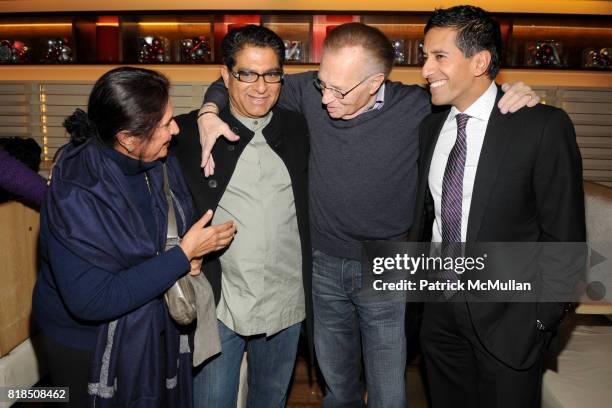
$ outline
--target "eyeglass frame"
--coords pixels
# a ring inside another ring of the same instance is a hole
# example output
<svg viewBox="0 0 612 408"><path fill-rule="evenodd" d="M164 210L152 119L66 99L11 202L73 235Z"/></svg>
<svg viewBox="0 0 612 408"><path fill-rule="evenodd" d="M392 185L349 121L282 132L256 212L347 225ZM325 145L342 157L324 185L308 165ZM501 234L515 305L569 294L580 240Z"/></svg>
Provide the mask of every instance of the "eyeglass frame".
<svg viewBox="0 0 612 408"><path fill-rule="evenodd" d="M237 80L244 83L255 83L259 81L260 77L263 78L264 82L270 84L274 84L281 83L284 77L284 71L277 71L265 72L261 74L253 71L243 70L239 70L236 72L230 70L231 75ZM278 82L270 82L266 80L266 76L271 74L279 74L280 78ZM256 79L250 82L242 80L241 78L241 74L247 74L256 75Z"/></svg>
<svg viewBox="0 0 612 408"><path fill-rule="evenodd" d="M343 92L335 88L326 86L323 81L321 81L317 74L313 80L314 86L323 94L325 90L329 90L335 98L339 99L343 99L351 92L371 77L374 75L369 75L346 92Z"/></svg>

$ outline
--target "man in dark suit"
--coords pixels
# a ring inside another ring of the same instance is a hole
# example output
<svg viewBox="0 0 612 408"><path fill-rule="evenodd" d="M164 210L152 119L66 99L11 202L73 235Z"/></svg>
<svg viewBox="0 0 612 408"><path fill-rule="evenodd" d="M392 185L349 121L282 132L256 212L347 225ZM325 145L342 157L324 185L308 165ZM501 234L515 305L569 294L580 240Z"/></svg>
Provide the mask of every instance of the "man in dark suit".
<svg viewBox="0 0 612 408"><path fill-rule="evenodd" d="M516 242L585 242L585 230L581 159L571 121L563 110L544 105L506 115L501 114L496 104L502 92L493 81L500 66L501 38L499 25L483 10L469 5L435 10L425 29L424 49L426 61L421 72L430 85L433 105L449 105L447 109L430 115L423 120L420 129L419 183L415 216L411 237L413 241L451 243ZM562 319L567 304L560 302L538 303L494 303L472 302L465 292L448 292L446 301L425 303L421 335L422 348L433 407L539 407L542 361L546 341ZM545 267L539 274L556 273ZM571 272L569 280L577 278Z"/></svg>
<svg viewBox="0 0 612 408"><path fill-rule="evenodd" d="M197 127L197 111L175 118L181 129L173 151L180 160L184 176L200 213L214 209L213 224L234 220L238 232L231 246L223 252L204 259L203 271L211 283L217 305L217 315L222 351L199 366L194 379L194 407L236 407L240 367L244 350L248 350L248 407L284 407L295 361L301 324L306 316L307 326L312 326L311 257L307 200L308 129L301 115L275 107L280 92L283 75L284 45L279 36L264 27L249 25L226 34L221 46L224 64L221 68L222 77L229 91L230 104L218 114L241 138L235 142L222 138L213 147L217 167L214 177L205 177L200 167L201 151ZM311 345L313 330L308 330Z"/></svg>

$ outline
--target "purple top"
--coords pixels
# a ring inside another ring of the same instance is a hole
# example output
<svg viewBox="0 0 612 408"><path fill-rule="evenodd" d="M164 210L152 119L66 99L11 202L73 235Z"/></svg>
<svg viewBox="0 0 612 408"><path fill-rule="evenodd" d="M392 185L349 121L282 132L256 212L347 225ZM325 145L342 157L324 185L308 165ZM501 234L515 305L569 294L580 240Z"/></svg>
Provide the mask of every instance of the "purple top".
<svg viewBox="0 0 612 408"><path fill-rule="evenodd" d="M46 180L17 159L4 150L0 148L0 187L11 193L40 207L47 188Z"/></svg>

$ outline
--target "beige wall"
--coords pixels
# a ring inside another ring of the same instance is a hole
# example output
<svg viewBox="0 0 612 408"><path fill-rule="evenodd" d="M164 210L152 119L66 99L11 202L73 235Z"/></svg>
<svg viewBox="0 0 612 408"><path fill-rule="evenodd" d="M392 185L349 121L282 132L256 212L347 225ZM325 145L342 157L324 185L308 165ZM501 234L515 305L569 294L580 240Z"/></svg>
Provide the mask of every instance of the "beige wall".
<svg viewBox="0 0 612 408"><path fill-rule="evenodd" d="M529 69L502 69L496 79L498 83L522 81L533 87L558 86L606 88L612 88L612 73L608 71L593 71L565 70L561 71ZM109 65L34 65L12 66L0 66L0 81L95 81L104 73L116 66ZM164 73L174 82L186 81L201 82L211 82L220 77L219 65L187 65L146 65L147 68L158 70ZM419 67L395 67L390 76L391 80L403 82L409 84L425 84ZM293 73L319 69L317 64L310 65L286 65L284 68L286 73Z"/></svg>

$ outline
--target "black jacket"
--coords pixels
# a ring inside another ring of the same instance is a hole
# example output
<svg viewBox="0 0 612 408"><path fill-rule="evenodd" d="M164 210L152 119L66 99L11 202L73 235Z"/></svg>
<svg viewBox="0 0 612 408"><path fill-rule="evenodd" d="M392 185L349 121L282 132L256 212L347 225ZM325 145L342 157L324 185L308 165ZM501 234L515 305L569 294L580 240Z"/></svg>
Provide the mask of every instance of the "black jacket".
<svg viewBox="0 0 612 408"><path fill-rule="evenodd" d="M202 149L200 144L197 123L197 111L175 117L181 131L174 139L170 153L178 157L185 179L201 217L208 209L215 210L231 178L239 158L245 147L251 140L254 134L232 115L228 106L219 115L241 139L236 142L231 142L221 136L211 150L215 163L215 175L205 178L200 166ZM301 115L277 107L273 109L273 115L271 121L263 130L264 137L270 147L283 161L289 173L293 189L302 256L302 270L306 307L306 318L309 343L312 348L312 292L311 288L312 260L309 229L308 206L308 175L307 171L309 148L309 135L306 123ZM219 300L221 289L221 268L219 257L222 251L205 256L203 269L212 286L216 304Z"/></svg>
<svg viewBox="0 0 612 408"><path fill-rule="evenodd" d="M484 242L582 242L586 241L584 202L581 159L573 126L567 114L559 109L545 105L519 111L513 114L502 115L496 105L503 92L499 91L488 123L477 169L467 227L466 253L471 243ZM473 325L483 345L494 355L509 366L519 369L529 367L537 356L536 347L542 340L535 328L536 318L553 327L558 324L564 312L564 303L469 303ZM443 124L449 113L449 109L429 115L421 122L420 139L419 181L413 226L409 237L411 241L431 242L434 205L428 183L429 172L433 154Z"/></svg>

